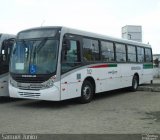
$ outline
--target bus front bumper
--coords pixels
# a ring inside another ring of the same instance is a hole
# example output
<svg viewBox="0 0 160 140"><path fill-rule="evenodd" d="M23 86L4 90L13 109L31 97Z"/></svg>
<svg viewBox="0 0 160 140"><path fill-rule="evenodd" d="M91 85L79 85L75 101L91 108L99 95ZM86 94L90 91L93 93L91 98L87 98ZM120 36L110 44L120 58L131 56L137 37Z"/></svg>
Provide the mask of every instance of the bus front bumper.
<svg viewBox="0 0 160 140"><path fill-rule="evenodd" d="M17 88L13 87L10 83L9 85L9 93L10 97L17 98L33 99L41 100L56 101L60 101L60 91L58 87L54 86L50 88L46 89L38 90L24 90Z"/></svg>

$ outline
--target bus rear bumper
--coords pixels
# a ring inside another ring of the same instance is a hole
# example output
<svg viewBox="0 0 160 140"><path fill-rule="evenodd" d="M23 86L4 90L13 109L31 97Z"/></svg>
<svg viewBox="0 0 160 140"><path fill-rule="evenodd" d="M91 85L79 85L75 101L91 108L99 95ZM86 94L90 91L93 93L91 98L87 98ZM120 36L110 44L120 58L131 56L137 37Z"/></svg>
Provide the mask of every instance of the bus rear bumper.
<svg viewBox="0 0 160 140"><path fill-rule="evenodd" d="M59 89L55 86L52 87L52 88L40 90L24 90L13 87L10 83L9 86L9 93L10 97L17 98L32 99L42 100L55 101L60 101L60 93Z"/></svg>

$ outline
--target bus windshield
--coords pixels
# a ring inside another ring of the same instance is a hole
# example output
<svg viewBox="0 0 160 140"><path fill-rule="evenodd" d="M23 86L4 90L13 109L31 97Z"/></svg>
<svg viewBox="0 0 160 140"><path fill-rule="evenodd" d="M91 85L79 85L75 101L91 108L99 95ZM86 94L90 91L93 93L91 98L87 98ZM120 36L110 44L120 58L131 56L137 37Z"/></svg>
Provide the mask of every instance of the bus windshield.
<svg viewBox="0 0 160 140"><path fill-rule="evenodd" d="M11 64L10 69L11 73L22 74L51 74L56 72L57 60L58 41L58 40L46 38L40 38L42 39L38 39L32 40L34 39L22 40L17 40L15 44L14 45L11 57Z"/></svg>

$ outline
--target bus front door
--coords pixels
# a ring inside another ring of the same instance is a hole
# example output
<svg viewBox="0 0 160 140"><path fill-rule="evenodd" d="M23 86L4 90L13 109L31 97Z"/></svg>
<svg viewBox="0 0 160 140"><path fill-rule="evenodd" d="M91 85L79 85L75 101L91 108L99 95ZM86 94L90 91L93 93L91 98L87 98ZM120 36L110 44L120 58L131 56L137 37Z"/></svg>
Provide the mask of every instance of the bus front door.
<svg viewBox="0 0 160 140"><path fill-rule="evenodd" d="M80 71L78 71L79 66L80 68L81 62L81 43L80 39L76 38L71 38L73 39L68 39L63 41L66 43L63 47L65 47L65 48L62 49L62 55L61 78L61 100L73 98L78 97L81 95L81 83L79 82L81 77ZM68 47L67 48L66 45L67 44Z"/></svg>

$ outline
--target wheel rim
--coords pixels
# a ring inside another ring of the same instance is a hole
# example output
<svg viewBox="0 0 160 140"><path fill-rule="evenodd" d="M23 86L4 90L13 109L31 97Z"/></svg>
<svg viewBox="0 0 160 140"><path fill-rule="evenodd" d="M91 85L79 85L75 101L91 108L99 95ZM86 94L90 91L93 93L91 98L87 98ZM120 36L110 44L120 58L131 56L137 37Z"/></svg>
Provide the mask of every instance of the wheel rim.
<svg viewBox="0 0 160 140"><path fill-rule="evenodd" d="M86 100L88 100L90 98L91 94L91 87L88 85L86 85L83 89L83 95Z"/></svg>

